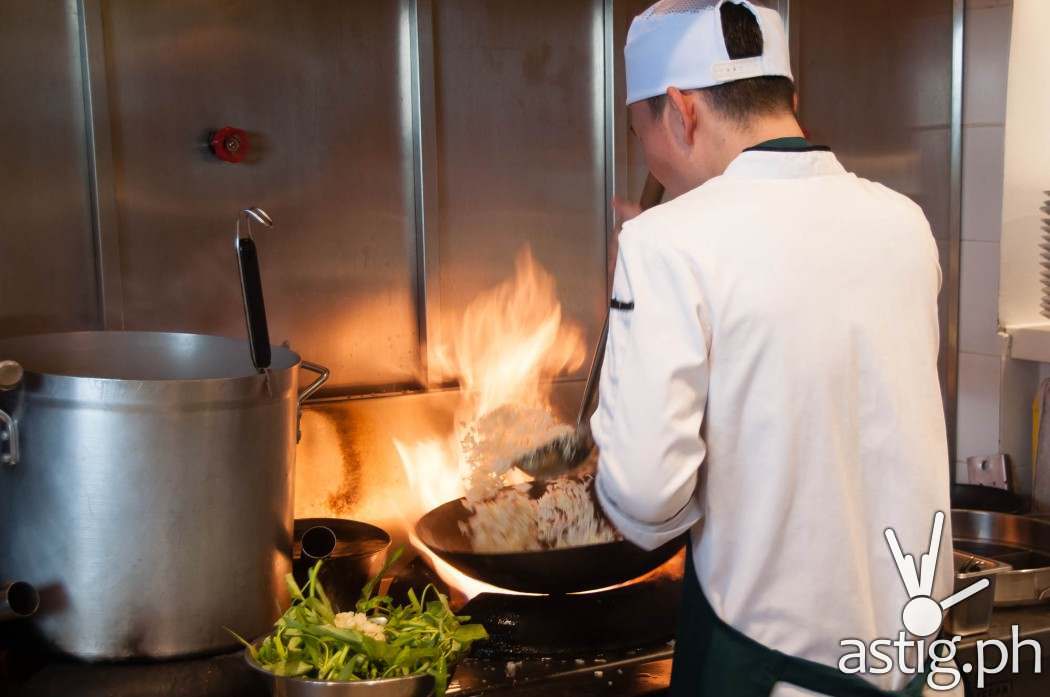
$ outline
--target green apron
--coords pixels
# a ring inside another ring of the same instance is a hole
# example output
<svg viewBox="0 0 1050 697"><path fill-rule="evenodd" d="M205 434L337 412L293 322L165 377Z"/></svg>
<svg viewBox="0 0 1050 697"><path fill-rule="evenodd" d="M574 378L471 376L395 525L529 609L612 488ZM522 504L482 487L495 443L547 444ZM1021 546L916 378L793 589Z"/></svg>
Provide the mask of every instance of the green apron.
<svg viewBox="0 0 1050 697"><path fill-rule="evenodd" d="M924 691L925 675L917 675L902 692L888 692L880 689L858 676L845 674L833 667L788 655L762 645L721 620L712 609L701 588L694 569L690 544L686 567L680 625L675 647L670 693L671 697L769 697L777 683L785 683L833 697L920 697ZM812 146L805 139L792 137L767 141L747 150L773 152L801 152L827 150L824 146Z"/></svg>
<svg viewBox="0 0 1050 697"><path fill-rule="evenodd" d="M925 675L917 675L902 692L888 692L880 689L858 676L845 674L833 667L788 655L762 645L722 621L712 609L699 584L693 563L690 543L685 572L680 624L675 646L670 693L671 697L768 697L779 681L832 697L920 697L924 692Z"/></svg>

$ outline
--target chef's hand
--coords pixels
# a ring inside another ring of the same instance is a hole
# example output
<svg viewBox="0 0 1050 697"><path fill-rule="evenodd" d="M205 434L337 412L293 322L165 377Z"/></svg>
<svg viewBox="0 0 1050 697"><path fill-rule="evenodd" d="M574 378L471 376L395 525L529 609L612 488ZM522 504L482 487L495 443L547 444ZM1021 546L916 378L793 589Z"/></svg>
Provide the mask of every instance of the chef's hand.
<svg viewBox="0 0 1050 697"><path fill-rule="evenodd" d="M642 210L641 206L636 202L621 198L618 196L613 196L611 203L614 214L614 221L617 231L626 222L636 217L641 214Z"/></svg>

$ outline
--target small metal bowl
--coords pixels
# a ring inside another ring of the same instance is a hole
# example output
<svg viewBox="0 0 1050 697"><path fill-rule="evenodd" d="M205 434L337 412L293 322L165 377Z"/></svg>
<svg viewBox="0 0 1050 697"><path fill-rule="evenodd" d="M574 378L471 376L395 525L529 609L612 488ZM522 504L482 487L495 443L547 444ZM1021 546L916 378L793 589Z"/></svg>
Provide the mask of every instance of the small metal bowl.
<svg viewBox="0 0 1050 697"><path fill-rule="evenodd" d="M423 675L367 681L328 681L312 680L295 677L278 676L266 670L253 659L251 653L246 648L245 659L249 666L259 673L267 677L273 697L428 697L433 694L436 685L433 676ZM259 644L261 640L254 643Z"/></svg>

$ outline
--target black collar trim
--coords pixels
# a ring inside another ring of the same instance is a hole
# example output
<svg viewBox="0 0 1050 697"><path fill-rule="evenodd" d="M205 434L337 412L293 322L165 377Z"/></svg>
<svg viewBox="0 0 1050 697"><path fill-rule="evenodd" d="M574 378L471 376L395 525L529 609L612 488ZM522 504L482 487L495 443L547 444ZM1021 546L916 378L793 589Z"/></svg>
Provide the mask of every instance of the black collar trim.
<svg viewBox="0 0 1050 697"><path fill-rule="evenodd" d="M802 147L786 147L758 145L744 149L744 152L783 152L787 153L800 152L831 152L831 147L822 145L813 145Z"/></svg>

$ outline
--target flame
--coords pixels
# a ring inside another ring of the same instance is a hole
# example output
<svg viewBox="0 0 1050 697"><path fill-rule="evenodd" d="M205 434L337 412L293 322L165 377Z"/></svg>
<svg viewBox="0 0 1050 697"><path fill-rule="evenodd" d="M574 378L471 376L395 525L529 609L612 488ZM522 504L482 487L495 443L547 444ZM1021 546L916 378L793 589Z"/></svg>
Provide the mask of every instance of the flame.
<svg viewBox="0 0 1050 697"><path fill-rule="evenodd" d="M508 404L550 409L551 380L559 374L579 369L587 354L580 327L564 321L553 277L537 264L526 247L517 257L514 277L480 294L468 305L457 327L445 335L452 337L451 343L440 345L434 351L434 367L443 379L458 379L461 388L453 432L442 438L421 439L411 443L393 439L414 501L402 503L410 530L423 513L465 494L464 481L471 471L461 445L464 428L497 407ZM411 542L426 555L440 577L469 598L486 591L512 593L488 585L464 575L433 554L412 533ZM528 481L525 473L513 472L516 481ZM410 492L398 492L403 497Z"/></svg>
<svg viewBox="0 0 1050 697"><path fill-rule="evenodd" d="M586 353L581 329L575 324L563 323L561 305L557 299L554 278L535 262L527 247L516 259L514 278L481 294L468 305L451 344L439 346L435 352L435 368L446 377L458 379L465 397L459 413L473 420L504 404L549 408L550 380L556 375L578 369L583 363Z"/></svg>
<svg viewBox="0 0 1050 697"><path fill-rule="evenodd" d="M455 442L451 439L444 441L434 439L425 439L410 445L395 438L393 441L405 472L407 483L417 500L412 516L416 521L424 513L448 501L461 497L465 491L459 474L458 457L453 448Z"/></svg>

